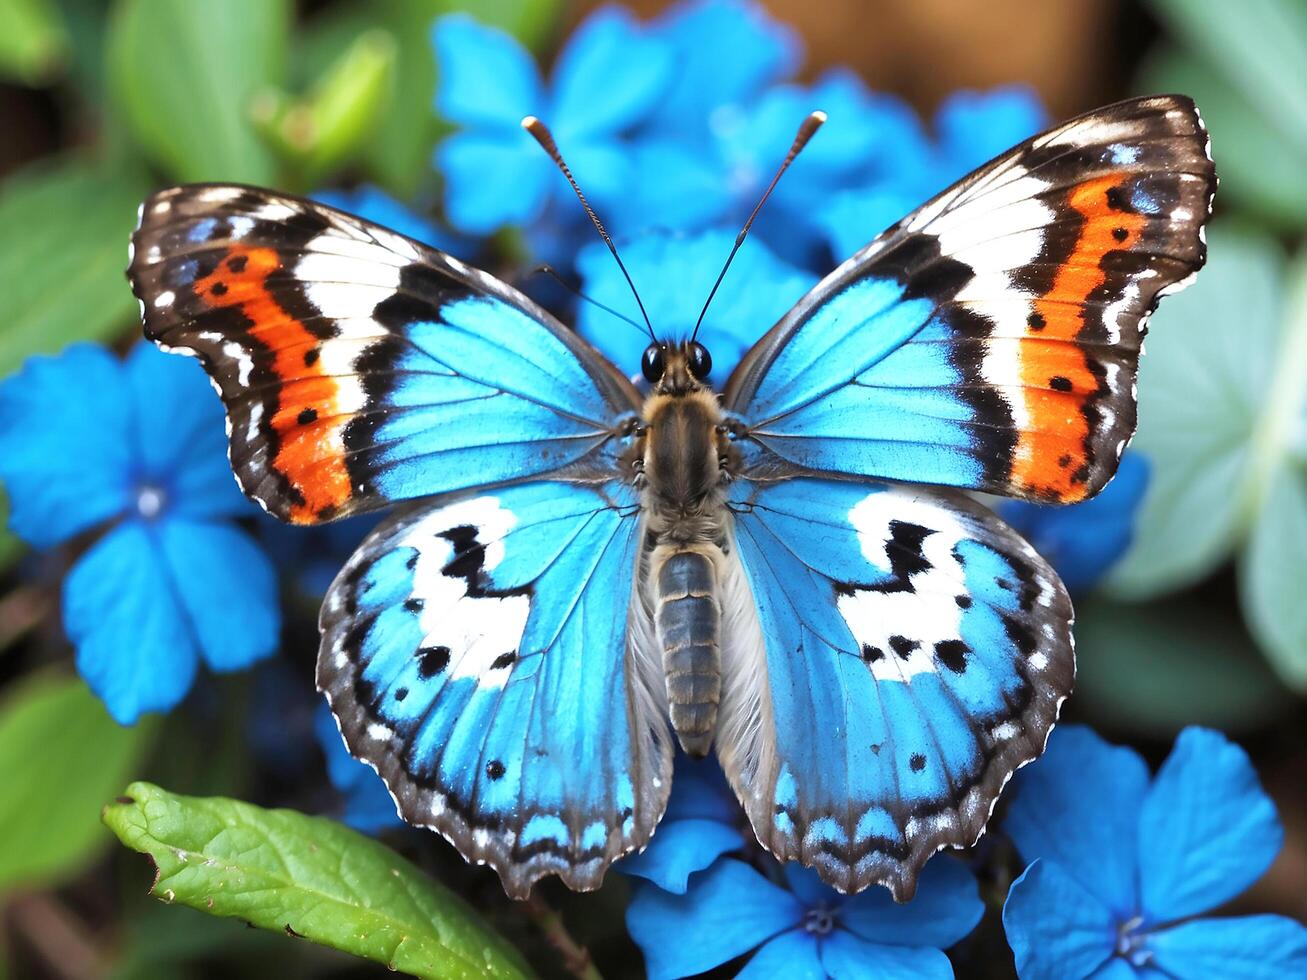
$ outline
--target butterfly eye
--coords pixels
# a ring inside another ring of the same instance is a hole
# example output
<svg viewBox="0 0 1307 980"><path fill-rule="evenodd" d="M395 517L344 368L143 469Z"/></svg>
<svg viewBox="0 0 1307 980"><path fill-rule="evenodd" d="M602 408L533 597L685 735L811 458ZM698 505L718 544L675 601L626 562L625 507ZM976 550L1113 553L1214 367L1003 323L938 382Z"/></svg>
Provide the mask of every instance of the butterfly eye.
<svg viewBox="0 0 1307 980"><path fill-rule="evenodd" d="M706 348L698 342L693 342L689 345L688 354L690 372L699 380L705 380L712 370L712 359Z"/></svg>
<svg viewBox="0 0 1307 980"><path fill-rule="evenodd" d="M642 360L642 372L646 380L653 384L661 380L665 366L663 350L659 344L652 344L645 350Z"/></svg>

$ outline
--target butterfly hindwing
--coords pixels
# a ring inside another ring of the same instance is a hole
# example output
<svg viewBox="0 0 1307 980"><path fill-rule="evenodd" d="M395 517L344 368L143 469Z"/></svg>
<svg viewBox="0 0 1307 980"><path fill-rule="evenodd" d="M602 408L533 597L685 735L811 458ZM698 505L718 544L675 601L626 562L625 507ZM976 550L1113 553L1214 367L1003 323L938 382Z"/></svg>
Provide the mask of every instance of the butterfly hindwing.
<svg viewBox="0 0 1307 980"><path fill-rule="evenodd" d="M192 185L161 191L143 204L129 275L142 307L146 335L167 349L197 354L223 397L228 413L232 463L243 488L275 515L301 524L383 507L388 502L570 470L611 470L615 428L638 408L639 398L628 382L573 333L517 291L446 254L316 202L239 185Z"/></svg>
<svg viewBox="0 0 1307 980"><path fill-rule="evenodd" d="M972 174L884 233L825 278L749 352L726 384L725 401L759 468L793 472L820 472L938 484L1053 502L1071 502L1095 494L1110 478L1135 424L1135 378L1147 317L1163 293L1184 284L1206 259L1202 234L1216 184L1205 131L1193 103L1181 96L1129 100L1082 116L1020 145Z"/></svg>
<svg viewBox="0 0 1307 980"><path fill-rule="evenodd" d="M362 546L333 584L322 611L323 647L318 673L351 751L382 774L405 820L440 831L470 860L488 863L498 871L510 896L525 897L535 879L556 872L573 888L595 888L611 860L646 843L664 808L670 783L670 744L660 702L662 679L657 666L645 671L626 640L638 546L635 493L620 483L598 489L543 481L409 511L387 521Z"/></svg>
<svg viewBox="0 0 1307 980"><path fill-rule="evenodd" d="M958 494L921 488L803 478L767 485L736 483L731 496L740 576L728 593L726 617L738 625L724 640L722 714L717 751L761 842L780 858L813 866L840 891L858 891L874 881L887 885L900 901L911 897L920 866L940 847L973 843L1012 770L1038 756L1074 677L1070 602L1056 574L1024 541L989 512Z"/></svg>

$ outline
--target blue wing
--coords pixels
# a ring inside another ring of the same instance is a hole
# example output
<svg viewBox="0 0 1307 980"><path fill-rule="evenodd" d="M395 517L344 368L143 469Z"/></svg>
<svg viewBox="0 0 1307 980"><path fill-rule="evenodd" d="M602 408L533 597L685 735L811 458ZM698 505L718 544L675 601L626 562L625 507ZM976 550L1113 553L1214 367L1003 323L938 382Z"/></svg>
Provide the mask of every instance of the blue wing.
<svg viewBox="0 0 1307 980"><path fill-rule="evenodd" d="M1164 96L1123 102L1080 117L1020 145L966 178L885 232L824 279L752 349L726 383L725 402L755 466L779 473L827 473L960 487L1047 501L1070 502L1095 494L1110 478L1135 424L1134 381L1148 315L1165 292L1183 284L1206 259L1202 235L1216 182L1204 129L1190 100Z"/></svg>
<svg viewBox="0 0 1307 980"><path fill-rule="evenodd" d="M275 515L301 524L384 507L389 502L557 473L587 480L612 469L625 426L641 403L631 384L575 334L514 289L442 252L316 202L239 185L193 185L161 191L143 204L129 275L142 307L146 335L165 348L198 355L228 409L232 465L244 490Z"/></svg>
<svg viewBox="0 0 1307 980"><path fill-rule="evenodd" d="M660 665L642 665L627 636L638 550L635 491L620 483L598 489L546 482L512 487L398 515L376 530L333 583L322 612L323 646L317 673L352 751L382 774L405 820L438 830L469 860L490 864L498 871L510 896L525 897L536 879L555 872L573 889L597 888L608 863L647 842L665 806L670 780L670 743L661 703Z"/></svg>
<svg viewBox="0 0 1307 980"><path fill-rule="evenodd" d="M960 495L944 496L924 489L804 478L768 485L738 483L730 501L743 580L728 591L726 616L738 624L723 651L723 693L717 751L761 841L782 859L800 859L841 891L857 891L875 881L887 885L900 901L911 897L920 866L941 846L971 844L983 829L995 799L1014 769L1039 755L1074 676L1070 602L1057 576L1027 544L993 515Z"/></svg>

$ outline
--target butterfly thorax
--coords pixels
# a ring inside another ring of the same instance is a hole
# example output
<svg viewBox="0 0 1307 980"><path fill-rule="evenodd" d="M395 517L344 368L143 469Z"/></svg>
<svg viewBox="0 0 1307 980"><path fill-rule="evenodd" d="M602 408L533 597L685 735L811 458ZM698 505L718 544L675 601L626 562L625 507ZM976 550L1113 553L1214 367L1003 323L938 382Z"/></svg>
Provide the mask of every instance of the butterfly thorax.
<svg viewBox="0 0 1307 980"><path fill-rule="evenodd" d="M717 396L690 371L684 347L664 347L664 370L644 406L638 483L641 488L645 523L643 583L664 668L671 723L683 748L692 755L705 755L712 745L721 686L719 574L727 545L728 525L724 503L725 487L735 470L736 454L728 440Z"/></svg>

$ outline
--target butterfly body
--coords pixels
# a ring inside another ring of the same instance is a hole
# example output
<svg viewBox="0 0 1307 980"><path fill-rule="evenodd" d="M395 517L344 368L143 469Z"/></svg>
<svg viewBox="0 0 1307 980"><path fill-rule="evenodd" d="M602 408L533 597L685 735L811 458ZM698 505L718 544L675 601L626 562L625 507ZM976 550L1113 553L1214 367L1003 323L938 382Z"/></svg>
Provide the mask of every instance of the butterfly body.
<svg viewBox="0 0 1307 980"><path fill-rule="evenodd" d="M725 488L739 469L739 455L729 438L717 397L691 368L693 347L688 344L659 343L649 360L663 369L653 376L654 390L643 407L642 454L638 485L642 496L644 550L639 587L652 614L654 635L663 667L670 720L680 746L692 756L705 756L711 747L721 693L721 622L720 573L731 545Z"/></svg>
<svg viewBox="0 0 1307 980"><path fill-rule="evenodd" d="M151 340L200 358L227 406L233 468L244 491L281 519L305 524L395 506L337 576L323 604L317 675L351 751L378 770L407 821L438 830L469 860L493 865L514 897L552 873L574 888L597 888L611 862L647 843L666 807L674 743L694 754L715 752L760 842L781 859L803 861L844 892L880 883L906 901L931 853L975 841L1011 772L1040 754L1074 678L1070 601L1056 573L1023 540L964 490L1067 503L1097 492L1111 477L1135 422L1134 380L1148 313L1201 266L1215 177L1201 120L1189 99L1163 95L1122 102L1068 121L1013 148L882 233L808 292L746 355L718 394L705 386L711 360L694 342L652 344L643 365L647 395L575 333L511 287L432 248L312 201L234 184L168 188L144 203L129 273Z"/></svg>

